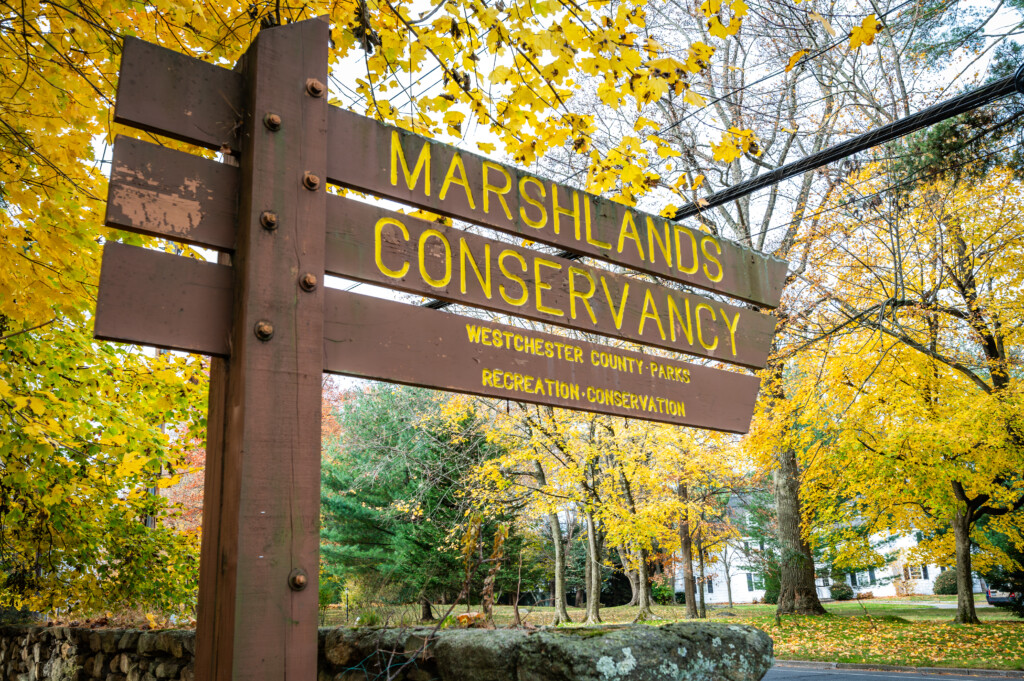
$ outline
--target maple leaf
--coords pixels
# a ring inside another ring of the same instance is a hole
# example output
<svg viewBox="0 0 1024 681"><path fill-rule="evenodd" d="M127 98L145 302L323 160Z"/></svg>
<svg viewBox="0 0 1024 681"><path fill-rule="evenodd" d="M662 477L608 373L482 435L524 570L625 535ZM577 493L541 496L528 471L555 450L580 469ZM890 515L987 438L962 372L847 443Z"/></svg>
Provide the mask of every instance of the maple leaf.
<svg viewBox="0 0 1024 681"><path fill-rule="evenodd" d="M810 19L818 21L829 35L836 38L837 33L828 20L818 12L814 11L808 15Z"/></svg>
<svg viewBox="0 0 1024 681"><path fill-rule="evenodd" d="M805 49L797 52L793 54L790 58L786 67L785 68L785 72L789 72L796 66L803 56L807 55L809 51Z"/></svg>
<svg viewBox="0 0 1024 681"><path fill-rule="evenodd" d="M850 49L857 49L863 45L872 45L876 34L881 29L881 23L876 19L874 14L870 14L862 21L860 26L856 26L851 29L850 40Z"/></svg>

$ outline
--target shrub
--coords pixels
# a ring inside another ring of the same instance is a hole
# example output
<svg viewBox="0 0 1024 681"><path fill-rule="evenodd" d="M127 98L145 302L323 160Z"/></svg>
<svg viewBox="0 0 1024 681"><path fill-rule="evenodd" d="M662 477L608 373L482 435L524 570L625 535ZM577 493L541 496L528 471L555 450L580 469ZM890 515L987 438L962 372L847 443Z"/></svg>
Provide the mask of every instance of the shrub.
<svg viewBox="0 0 1024 681"><path fill-rule="evenodd" d="M915 583L913 580L905 580L901 578L897 578L893 582L897 597L908 597L916 594Z"/></svg>
<svg viewBox="0 0 1024 681"><path fill-rule="evenodd" d="M848 584L841 582L837 582L832 585L830 591L833 599L839 601L852 600L854 595L853 588Z"/></svg>
<svg viewBox="0 0 1024 681"><path fill-rule="evenodd" d="M661 605L667 605L673 602L674 589L663 579L655 578L652 584L652 597L655 603Z"/></svg>
<svg viewBox="0 0 1024 681"><path fill-rule="evenodd" d="M860 600L873 599L874 595L872 591L865 591L857 594L856 599Z"/></svg>
<svg viewBox="0 0 1024 681"><path fill-rule="evenodd" d="M934 581L933 586L933 593L939 595L955 595L958 593L957 586L956 569L954 568L945 571L939 574Z"/></svg>
<svg viewBox="0 0 1024 681"><path fill-rule="evenodd" d="M777 571L771 570L764 573L764 587L765 589L764 602L770 604L778 604L781 588L781 578Z"/></svg>

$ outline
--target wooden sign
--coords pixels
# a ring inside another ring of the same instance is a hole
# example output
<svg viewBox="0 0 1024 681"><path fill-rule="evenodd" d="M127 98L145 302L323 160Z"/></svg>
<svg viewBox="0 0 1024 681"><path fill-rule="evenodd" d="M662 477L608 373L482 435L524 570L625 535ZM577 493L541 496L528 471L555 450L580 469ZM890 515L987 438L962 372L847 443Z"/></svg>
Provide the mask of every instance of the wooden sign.
<svg viewBox="0 0 1024 681"><path fill-rule="evenodd" d="M237 166L121 137L115 143L106 219L110 226L218 250L220 264L110 242L105 246L95 323L96 337L212 355L196 660L196 679L315 679L317 666L317 607L321 378L324 371L605 414L744 433L749 424L759 383L757 378L591 341L593 334L751 367L764 367L774 326L771 315L678 288L680 283L771 307L778 304L786 266L689 226L678 225L329 106L326 101L328 24L322 18L263 30L233 71L126 37L114 120L163 136L237 156ZM588 340L487 321L323 288L328 273L573 329ZM328 180L513 234L515 243L490 239L326 193ZM524 238L654 275L638 279L531 248Z"/></svg>
<svg viewBox="0 0 1024 681"><path fill-rule="evenodd" d="M327 372L600 413L733 432L747 431L759 386L758 378L657 356L337 290L327 290L324 313L324 368ZM224 357L230 356L231 304L233 297L232 268L113 242L104 247L95 337Z"/></svg>
<svg viewBox="0 0 1024 681"><path fill-rule="evenodd" d="M528 174L519 170L332 106L329 125L330 150L328 173L330 181L467 221L672 280L771 307L777 307L787 271L786 263L704 232Z"/></svg>
<svg viewBox="0 0 1024 681"><path fill-rule="evenodd" d="M619 338L692 355L758 368L765 366L775 323L774 317L638 279L617 274L524 247L492 240L439 224L415 219L368 204L332 196L328 206L327 265L330 272L375 284L615 338Z"/></svg>

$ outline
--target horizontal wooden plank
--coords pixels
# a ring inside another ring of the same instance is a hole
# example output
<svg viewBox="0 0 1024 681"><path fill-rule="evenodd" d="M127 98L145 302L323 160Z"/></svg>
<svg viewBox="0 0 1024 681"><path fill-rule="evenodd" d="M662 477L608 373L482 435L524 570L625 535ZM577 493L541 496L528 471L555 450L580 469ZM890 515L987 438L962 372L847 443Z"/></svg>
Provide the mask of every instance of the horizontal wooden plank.
<svg viewBox="0 0 1024 681"><path fill-rule="evenodd" d="M487 322L435 310L330 289L325 291L324 332L324 371L505 399L733 432L747 431L759 386L758 378L599 344ZM226 357L231 320L232 268L111 242L105 246L95 326L95 337Z"/></svg>
<svg viewBox="0 0 1024 681"><path fill-rule="evenodd" d="M786 263L701 231L582 192L460 150L333 106L330 111L328 179L338 184L398 200L425 209L708 290L771 307L778 306L787 271Z"/></svg>
<svg viewBox="0 0 1024 681"><path fill-rule="evenodd" d="M240 73L131 37L124 37L114 116L115 122L127 125L214 150L237 150L239 146L238 134L243 108L243 82Z"/></svg>
<svg viewBox="0 0 1024 681"><path fill-rule="evenodd" d="M337 290L328 290L325 305L325 371L347 375L606 414L740 433L748 430L760 382L756 377L723 371L545 333L541 333Z"/></svg>
<svg viewBox="0 0 1024 681"><path fill-rule="evenodd" d="M688 293L476 235L450 227L405 216L380 207L339 197L329 197L326 266L329 273L396 289L685 353L756 368L765 366L775 325L775 317Z"/></svg>
<svg viewBox="0 0 1024 681"><path fill-rule="evenodd" d="M234 249L239 181L239 168L234 166L118 135L114 146L105 222L108 226L225 251Z"/></svg>
<svg viewBox="0 0 1024 681"><path fill-rule="evenodd" d="M97 339L120 341L211 355L228 356L232 303L232 272L230 267L108 241L104 246L94 330Z"/></svg>

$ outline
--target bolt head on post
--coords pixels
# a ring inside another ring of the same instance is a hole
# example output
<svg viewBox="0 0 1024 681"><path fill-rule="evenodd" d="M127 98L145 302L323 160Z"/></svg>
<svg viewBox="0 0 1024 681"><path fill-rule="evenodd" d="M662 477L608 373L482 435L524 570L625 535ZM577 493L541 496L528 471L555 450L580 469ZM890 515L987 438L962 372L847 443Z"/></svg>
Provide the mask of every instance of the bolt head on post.
<svg viewBox="0 0 1024 681"><path fill-rule="evenodd" d="M323 96L326 91L324 84L317 79L311 78L306 80L306 89L309 95L318 98Z"/></svg>
<svg viewBox="0 0 1024 681"><path fill-rule="evenodd" d="M303 180L303 184L308 190L314 191L319 188L321 181L318 176L307 171L304 173Z"/></svg>
<svg viewBox="0 0 1024 681"><path fill-rule="evenodd" d="M274 332L274 327L269 321L261 320L256 323L254 329L254 333L258 339L265 342L270 340L273 336Z"/></svg>
<svg viewBox="0 0 1024 681"><path fill-rule="evenodd" d="M308 579L305 571L300 568L296 568L289 574L289 585L292 590L299 591L303 590L308 585Z"/></svg>
<svg viewBox="0 0 1024 681"><path fill-rule="evenodd" d="M267 113L264 118L264 123L267 128L272 131L276 131L280 129L282 124L282 119L280 115L275 113Z"/></svg>
<svg viewBox="0 0 1024 681"><path fill-rule="evenodd" d="M306 291L311 291L315 290L317 283L317 278L314 274L310 273L306 273L300 280L300 287Z"/></svg>
<svg viewBox="0 0 1024 681"><path fill-rule="evenodd" d="M260 223L266 230L271 231L275 230L278 225L278 217L276 213L272 211L263 211L260 216Z"/></svg>

